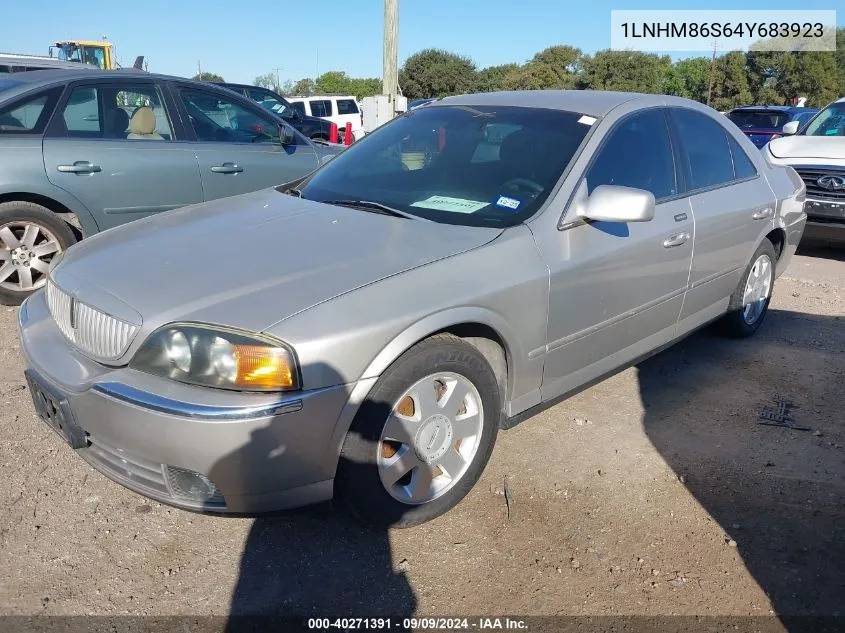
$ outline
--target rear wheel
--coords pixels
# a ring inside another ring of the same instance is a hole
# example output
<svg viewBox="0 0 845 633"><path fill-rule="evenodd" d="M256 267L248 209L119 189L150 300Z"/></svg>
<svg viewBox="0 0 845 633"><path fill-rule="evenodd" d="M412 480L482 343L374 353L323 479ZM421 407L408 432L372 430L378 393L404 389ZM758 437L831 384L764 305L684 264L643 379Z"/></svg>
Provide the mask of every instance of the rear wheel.
<svg viewBox="0 0 845 633"><path fill-rule="evenodd" d="M66 223L45 207L29 202L8 202L0 204L0 302L7 305L17 305L33 292L45 285L50 262L76 241L74 234Z"/></svg>
<svg viewBox="0 0 845 633"><path fill-rule="evenodd" d="M753 335L761 325L767 312L774 283L775 267L777 255L774 245L766 238L758 248L730 300L728 312L721 322L722 330L730 336L741 338Z"/></svg>
<svg viewBox="0 0 845 633"><path fill-rule="evenodd" d="M367 523L386 526L407 527L422 523L448 511L467 494L480 477L494 446L501 409L498 381L488 362L473 346L452 335L438 335L423 341L406 352L382 375L358 413L345 439L336 478L336 495L354 514Z"/></svg>

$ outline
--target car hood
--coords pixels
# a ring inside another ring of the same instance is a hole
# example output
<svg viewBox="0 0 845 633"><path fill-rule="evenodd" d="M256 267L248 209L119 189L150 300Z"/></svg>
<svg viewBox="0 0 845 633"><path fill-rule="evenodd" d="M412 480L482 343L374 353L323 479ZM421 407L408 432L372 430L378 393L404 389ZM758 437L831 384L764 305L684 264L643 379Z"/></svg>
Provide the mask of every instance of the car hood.
<svg viewBox="0 0 845 633"><path fill-rule="evenodd" d="M769 148L773 155L779 158L845 159L845 138L841 137L809 136L798 135L784 137L770 141Z"/></svg>
<svg viewBox="0 0 845 633"><path fill-rule="evenodd" d="M174 321L201 321L260 331L279 321L342 294L403 271L482 246L499 236L501 229L450 225L400 218L322 204L289 196L272 189L191 206L147 218L92 236L71 248L51 275L57 284L81 300L130 321L142 320L144 332Z"/></svg>

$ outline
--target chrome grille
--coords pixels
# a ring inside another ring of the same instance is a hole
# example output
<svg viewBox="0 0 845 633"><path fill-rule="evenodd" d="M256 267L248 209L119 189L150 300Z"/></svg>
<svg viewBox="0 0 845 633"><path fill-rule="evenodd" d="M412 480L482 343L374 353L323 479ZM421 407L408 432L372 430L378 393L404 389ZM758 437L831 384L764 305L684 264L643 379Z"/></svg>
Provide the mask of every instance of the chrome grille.
<svg viewBox="0 0 845 633"><path fill-rule="evenodd" d="M845 202L845 189L833 190L827 189L820 186L817 181L821 177L827 175L845 177L845 170L838 170L834 168L812 168L796 167L795 169L806 185L807 195L817 199L827 200L841 202Z"/></svg>
<svg viewBox="0 0 845 633"><path fill-rule="evenodd" d="M84 353L101 360L113 360L120 357L127 349L138 328L131 324L118 319L75 299L61 289L50 280L47 284L46 293L48 308L60 331L70 342Z"/></svg>

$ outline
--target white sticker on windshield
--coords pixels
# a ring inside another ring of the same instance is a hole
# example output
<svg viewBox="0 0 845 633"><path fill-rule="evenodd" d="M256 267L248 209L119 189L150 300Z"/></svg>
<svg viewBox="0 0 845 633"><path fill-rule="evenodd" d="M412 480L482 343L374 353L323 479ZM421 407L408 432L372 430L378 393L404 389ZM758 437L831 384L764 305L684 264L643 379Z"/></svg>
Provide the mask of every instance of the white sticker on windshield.
<svg viewBox="0 0 845 633"><path fill-rule="evenodd" d="M434 195L426 199L412 203L410 206L451 212L464 213L468 214L473 213L489 205L488 202L470 200L438 195Z"/></svg>
<svg viewBox="0 0 845 633"><path fill-rule="evenodd" d="M578 123L580 123L591 126L595 123L597 119L594 117L583 115L578 119Z"/></svg>

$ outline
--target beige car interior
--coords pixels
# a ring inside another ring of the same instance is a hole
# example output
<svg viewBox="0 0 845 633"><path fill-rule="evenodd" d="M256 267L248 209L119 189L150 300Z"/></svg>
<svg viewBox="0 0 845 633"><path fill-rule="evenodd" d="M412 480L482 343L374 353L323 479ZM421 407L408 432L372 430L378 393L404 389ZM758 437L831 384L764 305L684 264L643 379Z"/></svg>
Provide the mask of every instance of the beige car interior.
<svg viewBox="0 0 845 633"><path fill-rule="evenodd" d="M126 138L131 139L156 140L165 140L162 136L156 133L157 120L151 107L143 106L137 109L130 119L129 124L129 133Z"/></svg>

